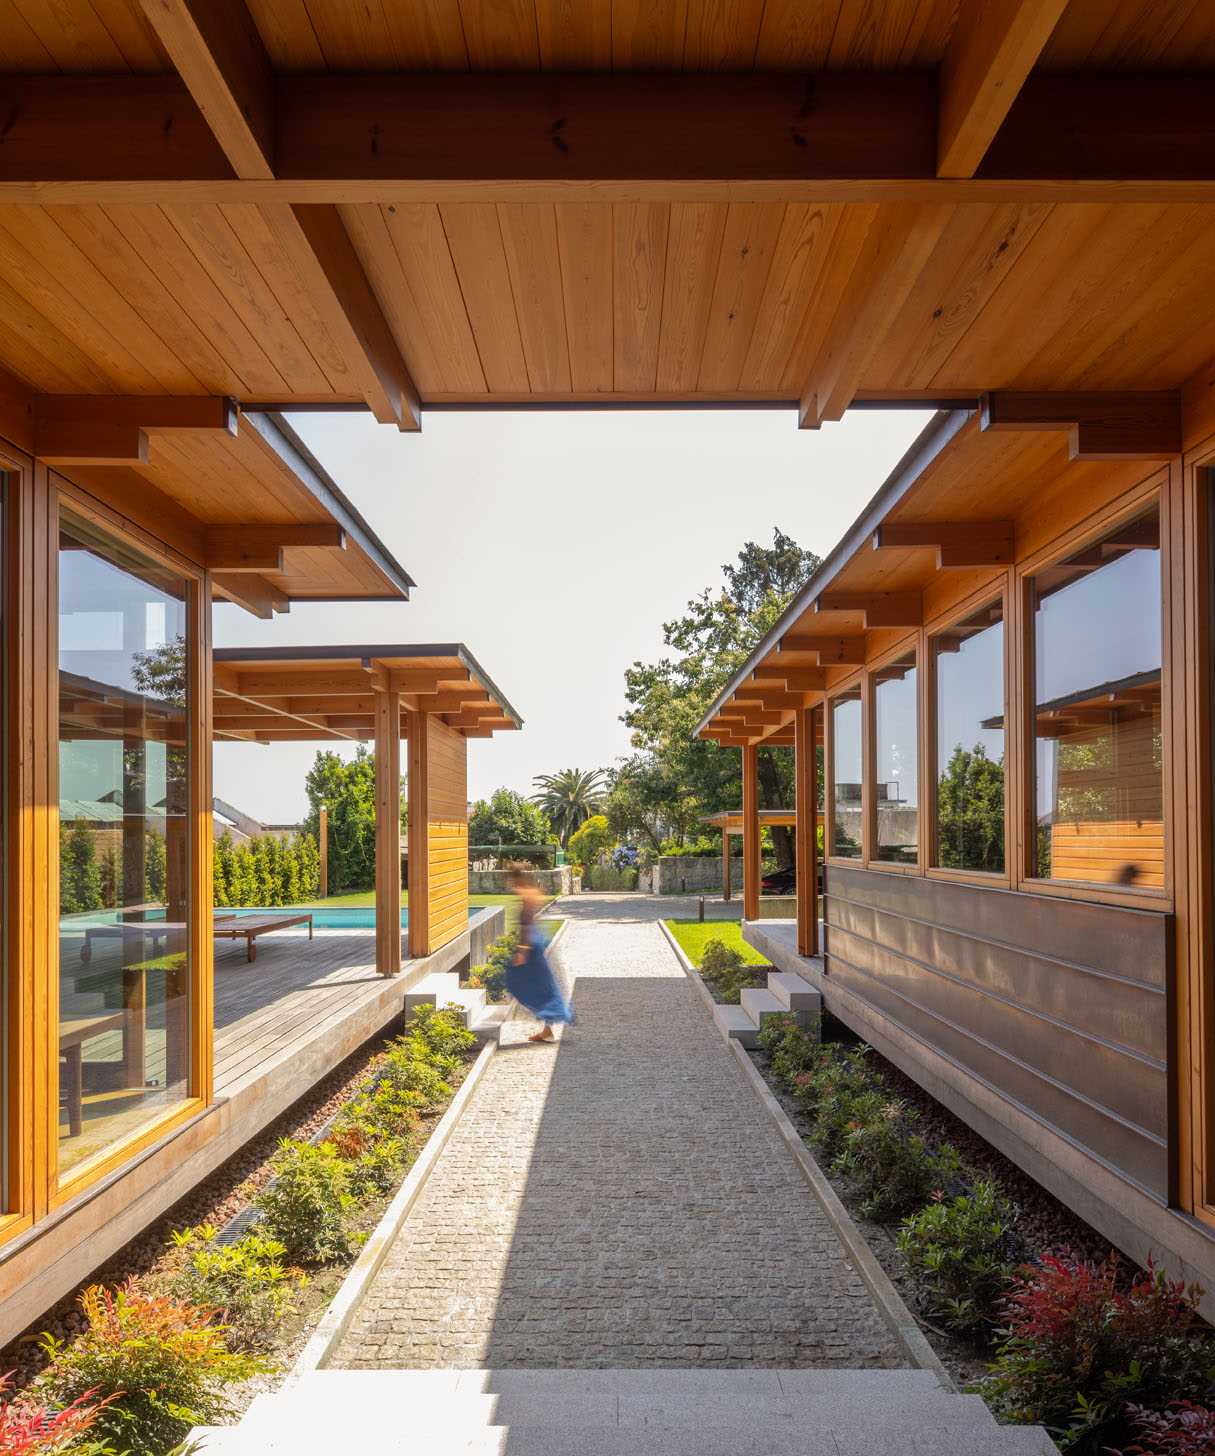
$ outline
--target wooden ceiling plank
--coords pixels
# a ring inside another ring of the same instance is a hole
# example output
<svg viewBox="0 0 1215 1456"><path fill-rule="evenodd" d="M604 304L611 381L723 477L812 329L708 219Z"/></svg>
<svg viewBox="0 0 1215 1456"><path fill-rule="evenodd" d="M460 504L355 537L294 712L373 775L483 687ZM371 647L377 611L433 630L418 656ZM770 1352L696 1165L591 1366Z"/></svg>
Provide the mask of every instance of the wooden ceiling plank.
<svg viewBox="0 0 1215 1456"><path fill-rule="evenodd" d="M1067 0L962 0L955 28L940 64L937 176L953 178L972 178L1067 6Z"/></svg>
<svg viewBox="0 0 1215 1456"><path fill-rule="evenodd" d="M713 392L737 390L756 329L760 307L773 264L786 209L780 204L736 203L728 207L699 371L699 388Z"/></svg>
<svg viewBox="0 0 1215 1456"><path fill-rule="evenodd" d="M697 387L713 294L713 283L717 271L728 208L719 203L675 203L671 208L662 309L662 324L658 358L657 389L678 391L693 390Z"/></svg>
<svg viewBox="0 0 1215 1456"><path fill-rule="evenodd" d="M530 389L567 392L571 387L569 347L560 281L562 274L555 208L547 205L498 204L499 223Z"/></svg>
<svg viewBox="0 0 1215 1456"><path fill-rule="evenodd" d="M612 208L606 204L574 203L555 207L571 386L574 391L609 392L613 389L613 326L614 308L613 285L613 229Z"/></svg>
<svg viewBox="0 0 1215 1456"><path fill-rule="evenodd" d="M440 213L486 383L491 392L507 390L529 391L529 382L497 210L492 204L460 203L440 207Z"/></svg>
<svg viewBox="0 0 1215 1456"><path fill-rule="evenodd" d="M534 0L541 69L548 71L576 70L609 71L612 63L612 0L578 0L578 4L570 4L568 0Z"/></svg>
<svg viewBox="0 0 1215 1456"><path fill-rule="evenodd" d="M803 203L791 203L785 206L783 222L739 383L742 388L779 393L817 283L828 263L843 213L843 208Z"/></svg>
<svg viewBox="0 0 1215 1456"><path fill-rule="evenodd" d="M654 202L618 202L612 206L613 254L613 383L617 391L649 392L656 388L661 330L670 206Z"/></svg>

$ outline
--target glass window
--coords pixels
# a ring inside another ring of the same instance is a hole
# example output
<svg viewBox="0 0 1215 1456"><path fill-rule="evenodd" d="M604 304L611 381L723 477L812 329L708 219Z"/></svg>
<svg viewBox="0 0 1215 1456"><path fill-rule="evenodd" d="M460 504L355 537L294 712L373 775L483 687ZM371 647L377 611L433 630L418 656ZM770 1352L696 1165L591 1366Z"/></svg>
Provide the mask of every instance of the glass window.
<svg viewBox="0 0 1215 1456"><path fill-rule="evenodd" d="M59 1171L61 1178L165 1114L188 1097L189 1037L189 867L187 661L187 581L103 537L91 526L66 518L61 524L59 556L59 787L60 800Z"/></svg>
<svg viewBox="0 0 1215 1456"><path fill-rule="evenodd" d="M1035 872L1040 877L1158 888L1164 884L1163 781L1161 718L1162 616L1158 510L1154 508L1037 575L1033 581L1035 680L1036 799Z"/></svg>
<svg viewBox="0 0 1215 1456"><path fill-rule="evenodd" d="M831 822L831 853L838 856L860 858L862 853L862 710L860 689L856 688L832 700L832 765L833 799Z"/></svg>
<svg viewBox="0 0 1215 1456"><path fill-rule="evenodd" d="M1005 694L1003 608L998 602L961 621L933 639L937 722L936 863L942 867L1001 873L1005 868L1004 729Z"/></svg>
<svg viewBox="0 0 1215 1456"><path fill-rule="evenodd" d="M918 712L916 655L914 649L892 663L873 672L874 689L876 860L894 863L916 864L918 856L919 828L918 801Z"/></svg>

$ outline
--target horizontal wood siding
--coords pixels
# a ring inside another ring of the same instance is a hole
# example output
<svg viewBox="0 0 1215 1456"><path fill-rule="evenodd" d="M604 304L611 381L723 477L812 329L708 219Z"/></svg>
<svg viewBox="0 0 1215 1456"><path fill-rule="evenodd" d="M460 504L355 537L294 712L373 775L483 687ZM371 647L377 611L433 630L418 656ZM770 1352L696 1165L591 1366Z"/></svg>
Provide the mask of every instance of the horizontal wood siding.
<svg viewBox="0 0 1215 1456"><path fill-rule="evenodd" d="M1171 915L831 865L826 876L827 973L830 979L1157 1198L1168 1200L1167 990Z"/></svg>
<svg viewBox="0 0 1215 1456"><path fill-rule="evenodd" d="M430 917L430 947L433 952L467 928L468 904L467 743L463 735L432 717L429 727L428 788L429 816L428 874Z"/></svg>

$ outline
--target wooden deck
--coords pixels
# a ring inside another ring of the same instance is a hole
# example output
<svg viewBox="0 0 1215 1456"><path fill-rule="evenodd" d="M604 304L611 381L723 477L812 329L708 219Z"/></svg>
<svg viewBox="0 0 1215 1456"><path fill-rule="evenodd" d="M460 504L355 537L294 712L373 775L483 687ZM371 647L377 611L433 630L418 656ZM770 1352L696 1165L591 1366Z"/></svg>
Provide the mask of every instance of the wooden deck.
<svg viewBox="0 0 1215 1456"><path fill-rule="evenodd" d="M382 998L387 982L375 972L375 939L373 931L318 930L311 941L303 927L263 938L255 963L247 962L242 944L217 944L215 964L215 1088L217 1097L234 1097L261 1078L273 1066L291 1059L352 1015ZM397 1000L403 1000L401 981L397 982Z"/></svg>

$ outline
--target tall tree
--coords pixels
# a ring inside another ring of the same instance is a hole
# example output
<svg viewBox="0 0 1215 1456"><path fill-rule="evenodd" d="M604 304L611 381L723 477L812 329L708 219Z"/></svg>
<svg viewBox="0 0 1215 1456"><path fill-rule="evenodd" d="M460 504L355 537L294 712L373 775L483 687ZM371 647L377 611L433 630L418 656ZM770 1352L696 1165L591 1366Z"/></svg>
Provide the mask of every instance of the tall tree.
<svg viewBox="0 0 1215 1456"><path fill-rule="evenodd" d="M540 788L532 797L532 802L540 807L547 816L563 847L568 847L570 838L588 818L597 813L603 800L606 784L606 776L603 770L583 771L574 767L551 774L537 776L534 781Z"/></svg>
<svg viewBox="0 0 1215 1456"><path fill-rule="evenodd" d="M504 787L496 790L488 801L482 800L474 803L469 822L469 847L482 848L499 845L538 846L552 842L552 832L547 818L541 809L513 790Z"/></svg>
<svg viewBox="0 0 1215 1456"><path fill-rule="evenodd" d="M822 560L776 527L770 547L746 541L736 561L722 566L723 585L707 587L688 602L683 615L663 625L663 641L669 652L655 663L634 662L626 671L626 697L630 706L622 720L632 729L633 746L651 757L673 786L674 800L695 802L700 815L738 807L741 801L741 754L693 736L694 730L713 700L780 615L794 594L820 566ZM761 749L758 758L760 807L789 808L793 800L792 754L788 749ZM792 864L792 836L787 829L773 830L774 847L781 864Z"/></svg>

